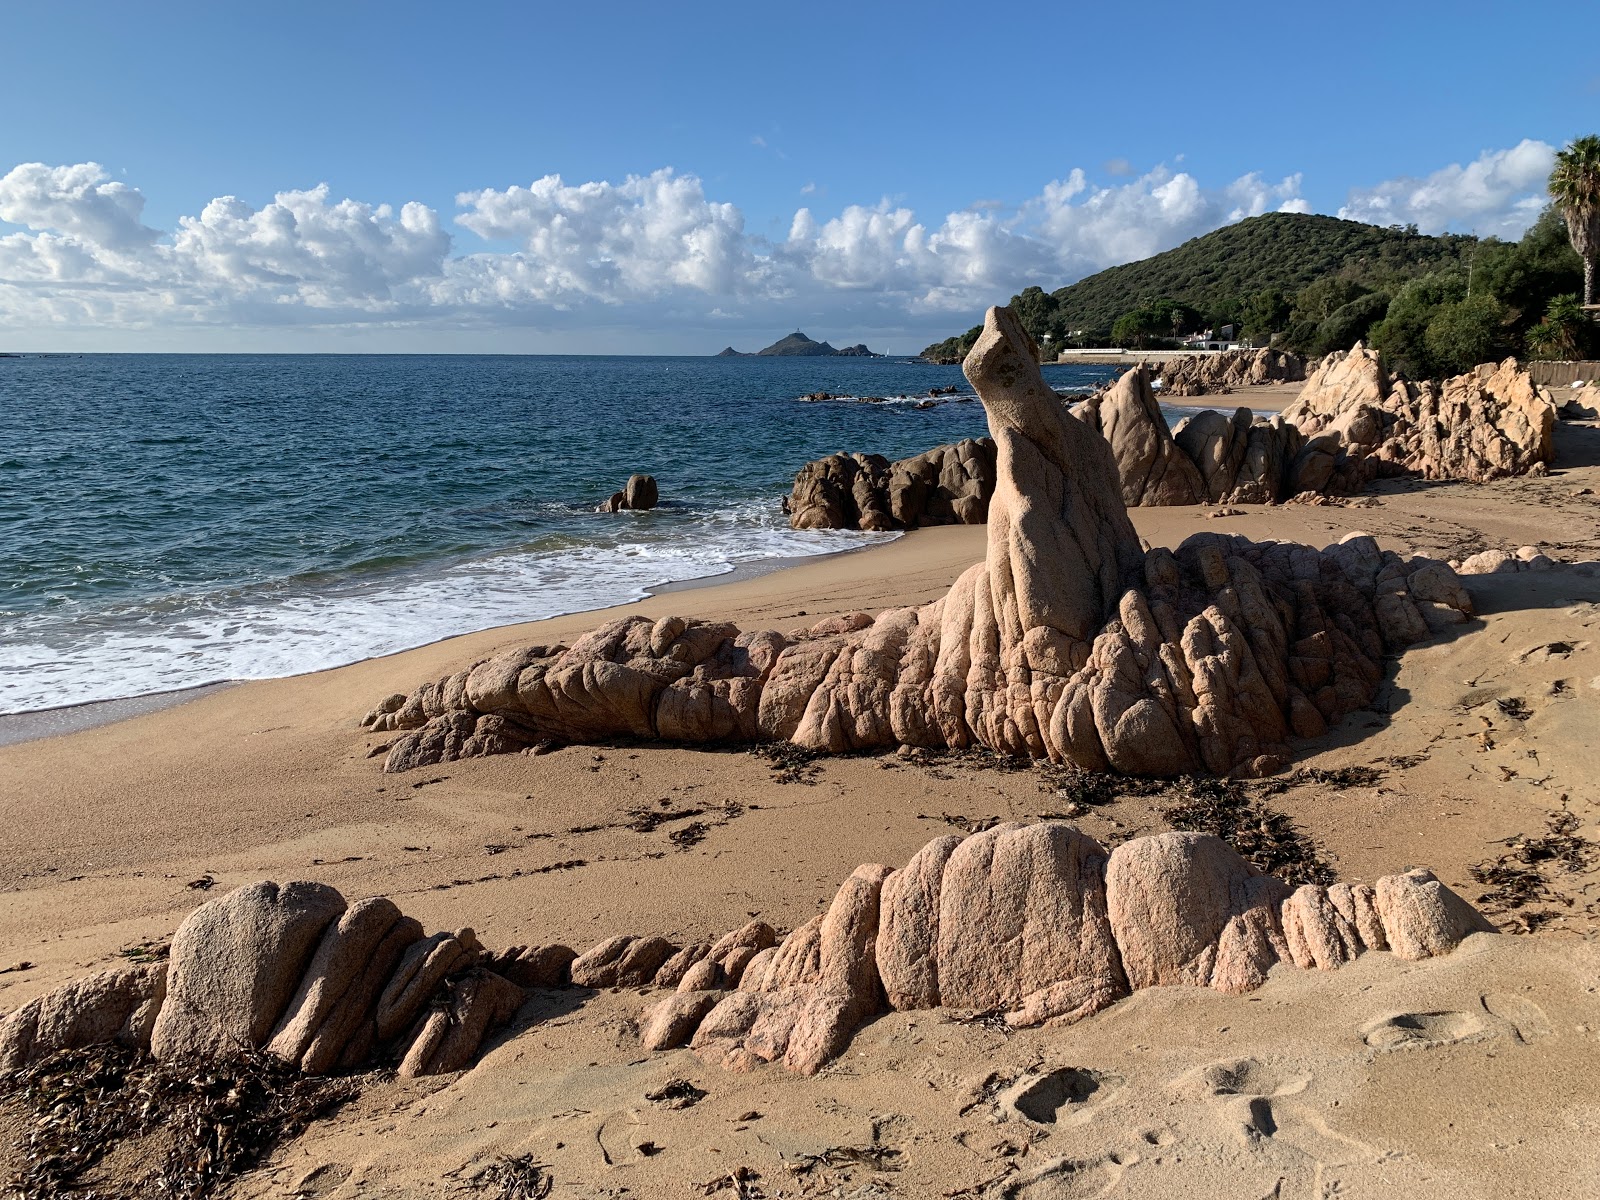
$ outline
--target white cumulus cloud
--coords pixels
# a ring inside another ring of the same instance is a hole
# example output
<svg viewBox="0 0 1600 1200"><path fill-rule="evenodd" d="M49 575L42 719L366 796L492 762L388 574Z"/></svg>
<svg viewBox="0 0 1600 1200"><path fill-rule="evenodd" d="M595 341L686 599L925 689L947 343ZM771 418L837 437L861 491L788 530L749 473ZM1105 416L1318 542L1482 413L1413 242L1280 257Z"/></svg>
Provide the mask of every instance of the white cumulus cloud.
<svg viewBox="0 0 1600 1200"><path fill-rule="evenodd" d="M1338 216L1381 225L1416 224L1423 233L1438 233L1451 230L1515 238L1531 224L1547 201L1543 189L1553 165L1555 147L1541 141L1525 139L1511 148L1483 151L1476 160L1466 164L1453 163L1422 177L1397 177L1369 187L1352 189Z"/></svg>
<svg viewBox="0 0 1600 1200"><path fill-rule="evenodd" d="M977 201L957 211L926 216L889 199L820 211L817 188L775 239L750 232L738 206L708 196L701 178L667 168L612 181L570 182L551 174L526 184L461 192L451 215L414 201L394 206L335 196L326 185L282 191L260 206L234 196L218 197L165 232L143 224L145 196L93 163L54 166L29 162L0 176L0 240L0 320L19 331L315 326L333 330L377 325L449 332L510 327L673 329L739 322L761 330L800 314L823 325L834 319L854 337L869 330L941 327L1033 283L1055 288L1104 267L1142 258L1229 223L1271 210L1310 212L1298 173L1273 181L1253 172L1220 184L1206 184L1193 171L1164 166L1098 183L1073 168L1020 202ZM1352 191L1342 216L1437 229L1460 224L1513 236L1536 215L1552 148L1527 141L1427 175Z"/></svg>

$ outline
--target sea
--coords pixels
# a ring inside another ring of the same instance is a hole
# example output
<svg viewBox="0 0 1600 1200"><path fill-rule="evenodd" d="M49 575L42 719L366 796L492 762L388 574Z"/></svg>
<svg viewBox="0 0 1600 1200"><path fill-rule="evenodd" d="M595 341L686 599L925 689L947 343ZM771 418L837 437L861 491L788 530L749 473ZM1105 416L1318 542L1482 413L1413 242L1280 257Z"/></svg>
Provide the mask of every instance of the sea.
<svg viewBox="0 0 1600 1200"><path fill-rule="evenodd" d="M0 715L319 670L481 629L625 603L656 587L862 547L895 535L789 529L780 501L805 462L839 450L902 457L986 431L984 412L958 369L901 358L171 355L0 356ZM656 476L662 503L651 512L603 514L594 510L635 472ZM1057 390L1084 390L1110 376L1106 366L1046 366ZM819 391L843 398L821 402L802 399ZM926 407L930 390L957 388Z"/></svg>

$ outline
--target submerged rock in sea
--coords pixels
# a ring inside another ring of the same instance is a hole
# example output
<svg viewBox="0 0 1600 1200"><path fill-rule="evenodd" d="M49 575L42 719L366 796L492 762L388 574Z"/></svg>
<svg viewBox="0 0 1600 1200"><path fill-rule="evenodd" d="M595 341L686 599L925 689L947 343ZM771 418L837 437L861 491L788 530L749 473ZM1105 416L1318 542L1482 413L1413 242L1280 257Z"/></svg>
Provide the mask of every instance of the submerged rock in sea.
<svg viewBox="0 0 1600 1200"><path fill-rule="evenodd" d="M742 632L732 625L679 618L618 617L567 647L534 646L499 656L380 704L365 720L375 731L401 731L384 764L387 771L517 749L547 738L578 741L618 737L691 743L787 740L809 749L841 752L897 745L989 749L1139 775L1273 771L1286 757L1291 737L1314 737L1372 698L1387 655L1469 616L1471 602L1445 565L1382 551L1367 537L1326 549L1201 533L1172 549L1141 550L1123 495L1182 488L1204 497L1214 488L1151 416L1148 390L1134 374L1096 419L1115 424L1111 442L1071 416L1042 379L1026 334L1008 310L994 308L964 367L987 409L997 457L985 560L966 571L943 597L923 606L831 619L801 630ZM1137 474L1120 473L1112 444L1141 445ZM1240 462L1284 456L1247 441Z"/></svg>
<svg viewBox="0 0 1600 1200"><path fill-rule="evenodd" d="M598 507L600 512L613 513L621 511L645 511L655 508L659 501L658 485L654 477L646 474L636 474L629 477L623 490L615 493Z"/></svg>

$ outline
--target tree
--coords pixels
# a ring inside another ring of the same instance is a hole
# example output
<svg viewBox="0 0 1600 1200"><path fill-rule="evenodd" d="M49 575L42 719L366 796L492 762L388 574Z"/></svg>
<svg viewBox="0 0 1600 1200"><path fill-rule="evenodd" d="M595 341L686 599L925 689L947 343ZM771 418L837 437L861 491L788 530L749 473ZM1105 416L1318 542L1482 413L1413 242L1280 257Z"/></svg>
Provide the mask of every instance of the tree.
<svg viewBox="0 0 1600 1200"><path fill-rule="evenodd" d="M1466 287L1464 275L1450 272L1430 274L1409 282L1397 292L1383 319L1371 327L1368 340L1391 370L1412 379L1437 377L1432 354L1426 342L1426 330L1442 307L1460 302L1465 298Z"/></svg>
<svg viewBox="0 0 1600 1200"><path fill-rule="evenodd" d="M1139 349L1147 348L1153 339L1163 336L1166 331L1158 314L1149 308L1142 308L1120 316L1112 326L1111 337L1113 342L1119 346L1132 346Z"/></svg>
<svg viewBox="0 0 1600 1200"><path fill-rule="evenodd" d="M1364 294L1339 307L1317 325L1310 352L1318 356L1349 350L1355 343L1366 338L1372 326L1385 317L1391 299L1386 292Z"/></svg>
<svg viewBox="0 0 1600 1200"><path fill-rule="evenodd" d="M1583 304L1594 304L1594 273L1596 257L1600 252L1600 136L1588 135L1576 139L1556 155L1555 166L1548 180L1548 192L1565 219L1572 246L1582 259L1584 266Z"/></svg>
<svg viewBox="0 0 1600 1200"><path fill-rule="evenodd" d="M1529 331L1527 339L1529 351L1536 358L1561 361L1584 358L1595 339L1593 329L1580 305L1576 293L1554 297L1551 301L1544 318Z"/></svg>
<svg viewBox="0 0 1600 1200"><path fill-rule="evenodd" d="M1506 312L1504 306L1491 296L1481 294L1438 308L1425 328L1424 339L1432 373L1440 377L1467 372L1480 363L1491 362L1503 357L1508 348L1505 327Z"/></svg>
<svg viewBox="0 0 1600 1200"><path fill-rule="evenodd" d="M1290 318L1290 304L1280 288L1268 288L1257 293L1246 301L1241 315L1246 335L1252 338L1264 338L1285 328Z"/></svg>

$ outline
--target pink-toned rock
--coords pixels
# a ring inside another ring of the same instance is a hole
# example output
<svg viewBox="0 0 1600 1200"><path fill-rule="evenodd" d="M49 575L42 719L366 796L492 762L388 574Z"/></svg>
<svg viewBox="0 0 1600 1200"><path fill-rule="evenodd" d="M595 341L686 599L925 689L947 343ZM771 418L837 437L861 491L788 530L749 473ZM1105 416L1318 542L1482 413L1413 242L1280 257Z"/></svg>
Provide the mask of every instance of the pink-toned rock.
<svg viewBox="0 0 1600 1200"><path fill-rule="evenodd" d="M616 986L619 967L625 955L638 939L630 935L617 935L602 941L578 956L570 966L570 978L576 986L598 989Z"/></svg>
<svg viewBox="0 0 1600 1200"><path fill-rule="evenodd" d="M1164 506L1203 503L1207 497L1207 486L1194 462L1178 447L1151 387L1149 369L1142 365L1124 373L1111 388L1077 405L1072 412L1107 440L1120 473L1122 499L1129 506Z"/></svg>
<svg viewBox="0 0 1600 1200"><path fill-rule="evenodd" d="M693 967L706 958L710 951L711 944L702 942L683 947L666 960L658 970L653 982L655 987L677 989Z"/></svg>
<svg viewBox="0 0 1600 1200"><path fill-rule="evenodd" d="M1366 948L1354 921L1343 913L1325 887L1304 884L1283 901L1281 912L1281 927L1289 958L1298 968L1332 970L1352 960Z"/></svg>
<svg viewBox="0 0 1600 1200"><path fill-rule="evenodd" d="M1494 926L1479 912L1425 869L1416 869L1401 874L1382 877L1375 884L1375 905L1382 922L1389 950L1398 957L1413 961L1449 953L1465 938L1475 932L1494 932Z"/></svg>
<svg viewBox="0 0 1600 1200"><path fill-rule="evenodd" d="M1314 393L1301 406L1318 448L1287 423L1209 422L1190 439L1208 458L1204 477L1169 435L1141 372L1132 372L1084 413L1095 429L1070 416L1040 375L1027 334L1007 310L995 309L963 367L986 405L997 462L985 560L963 573L943 597L921 607L831 617L787 634L741 632L729 625L678 618L618 617L565 648L538 646L500 656L423 686L373 723L408 731L390 750L389 770L545 737L569 741L624 737L695 742L789 740L804 748L836 753L902 745L986 748L1132 774L1164 776L1193 772L1263 774L1287 761L1294 738L1315 737L1369 701L1382 681L1385 657L1466 617L1471 601L1446 567L1365 547L1310 548L1201 534L1178 548L1142 551L1122 498L1126 490L1149 502L1193 502L1227 486L1271 500L1294 472L1322 471L1322 481L1376 471L1395 424L1337 408L1390 387L1373 359L1323 371L1320 388L1339 402L1323 413Z"/></svg>
<svg viewBox="0 0 1600 1200"><path fill-rule="evenodd" d="M866 1018L881 1010L883 1005L875 958L880 892L891 869L878 863L859 866L839 890L820 925L820 968L815 991L799 1015L784 1049L784 1063L793 1071L810 1075L837 1055Z"/></svg>
<svg viewBox="0 0 1600 1200"><path fill-rule="evenodd" d="M144 1050L149 1048L151 1032L166 991L167 963L116 968L73 981L25 1004L0 1020L0 1072L18 1069L57 1052L108 1043Z"/></svg>
<svg viewBox="0 0 1600 1200"><path fill-rule="evenodd" d="M681 1047L688 1043L706 1015L722 1001L726 994L721 991L677 991L647 1010L641 1034L641 1042L647 1051L661 1051Z"/></svg>
<svg viewBox="0 0 1600 1200"><path fill-rule="evenodd" d="M896 1009L936 1008L940 1003L937 961L941 880L948 860L963 839L953 834L930 842L914 855L904 868L894 872L884 881L880 905L880 921L876 949L876 962L889 1005Z"/></svg>
<svg viewBox="0 0 1600 1200"><path fill-rule="evenodd" d="M441 932L419 940L407 947L379 997L375 1013L374 1036L378 1042L389 1042L406 1031L424 1005L430 1001L443 981L476 965L482 955L482 947L469 927L452 933Z"/></svg>
<svg viewBox="0 0 1600 1200"><path fill-rule="evenodd" d="M325 929L344 912L345 902L336 890L323 884L298 881L280 885L269 881L253 884L202 905L185 920L173 937L165 998L151 1033L151 1053L162 1059L223 1055L263 1045L293 998L305 969Z"/></svg>
<svg viewBox="0 0 1600 1200"><path fill-rule="evenodd" d="M468 1067L477 1056L486 1037L506 1024L519 1010L524 1000L522 990L494 973L479 967L450 982L448 1005L433 1008L423 1016L398 1069L401 1079L448 1073Z"/></svg>
<svg viewBox="0 0 1600 1200"><path fill-rule="evenodd" d="M682 992L707 992L725 989L730 986L723 968L719 962L709 957L704 957L687 971L678 985L678 990Z"/></svg>
<svg viewBox="0 0 1600 1200"><path fill-rule="evenodd" d="M1279 879L1261 874L1218 837L1193 833L1170 833L1128 841L1111 853L1105 868L1106 908L1128 983L1133 989L1187 983L1237 993L1259 988L1272 964L1287 954L1279 924L1279 909L1289 890Z"/></svg>
<svg viewBox="0 0 1600 1200"><path fill-rule="evenodd" d="M326 929L294 996L265 1049L299 1066L316 1037L330 1022L351 1032L376 1005L379 987L406 947L390 942L386 948L385 962L375 977L368 970L377 951L404 918L393 902L381 897L359 901ZM324 1070L336 1063L344 1047L329 1044L330 1039L324 1038L323 1062L318 1064ZM348 1006L349 1014L338 1011Z"/></svg>
<svg viewBox="0 0 1600 1200"><path fill-rule="evenodd" d="M937 941L937 978L941 1002L947 1007L1027 1013L1033 1022L1079 1020L1128 993L1107 913L1105 883L1106 852L1096 841L1067 824L1047 822L1032 825L1004 824L966 839L950 855L942 876Z"/></svg>

